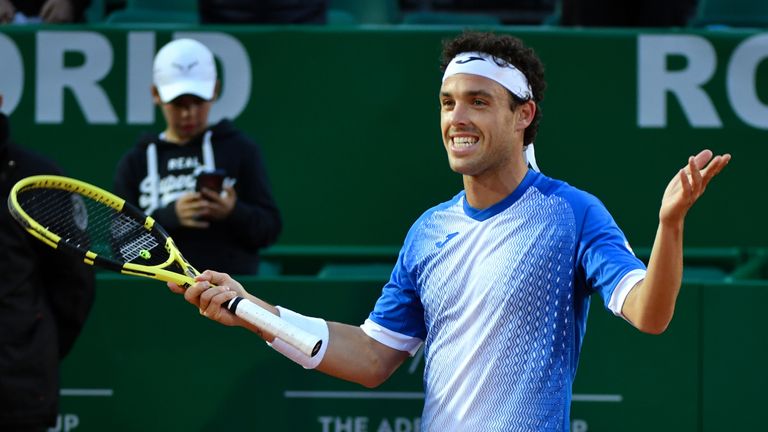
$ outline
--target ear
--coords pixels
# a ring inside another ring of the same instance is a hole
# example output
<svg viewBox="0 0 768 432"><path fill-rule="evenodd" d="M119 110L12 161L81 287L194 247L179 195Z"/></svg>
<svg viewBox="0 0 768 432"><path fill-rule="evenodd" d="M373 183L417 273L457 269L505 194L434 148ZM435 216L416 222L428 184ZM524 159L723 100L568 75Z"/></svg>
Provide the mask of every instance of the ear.
<svg viewBox="0 0 768 432"><path fill-rule="evenodd" d="M520 105L519 109L520 115L518 118L518 126L525 130L528 126L532 123L536 113L537 107L535 101L530 100Z"/></svg>
<svg viewBox="0 0 768 432"><path fill-rule="evenodd" d="M211 100L212 102L217 100L220 94L221 86L221 81L217 79L216 81L216 85L214 91L213 97Z"/></svg>
<svg viewBox="0 0 768 432"><path fill-rule="evenodd" d="M158 106L162 105L162 101L160 98L160 96L156 86L154 84L151 88L152 99L153 99L154 104L158 105Z"/></svg>

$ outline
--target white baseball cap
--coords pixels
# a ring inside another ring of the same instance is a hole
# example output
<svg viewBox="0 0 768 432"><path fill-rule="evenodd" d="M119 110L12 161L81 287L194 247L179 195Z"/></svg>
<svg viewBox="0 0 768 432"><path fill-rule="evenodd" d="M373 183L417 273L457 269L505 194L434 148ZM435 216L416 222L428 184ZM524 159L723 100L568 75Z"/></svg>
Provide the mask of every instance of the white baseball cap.
<svg viewBox="0 0 768 432"><path fill-rule="evenodd" d="M163 46L155 56L153 70L153 82L157 89L161 100L166 103L184 94L190 94L206 100L213 100L217 77L216 68L213 54L204 44L192 39L176 39Z"/></svg>

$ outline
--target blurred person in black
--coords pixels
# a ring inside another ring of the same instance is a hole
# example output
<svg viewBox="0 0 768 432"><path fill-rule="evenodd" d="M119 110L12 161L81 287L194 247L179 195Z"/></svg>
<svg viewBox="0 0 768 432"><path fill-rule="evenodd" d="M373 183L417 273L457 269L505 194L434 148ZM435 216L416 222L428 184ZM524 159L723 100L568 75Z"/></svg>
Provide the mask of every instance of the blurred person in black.
<svg viewBox="0 0 768 432"><path fill-rule="evenodd" d="M17 23L17 24L34 23L41 23L54 24L84 22L84 10L90 5L91 0L0 0L0 24Z"/></svg>
<svg viewBox="0 0 768 432"><path fill-rule="evenodd" d="M56 424L59 399L59 363L71 350L84 324L93 302L95 283L92 270L75 257L58 252L31 236L12 218L5 203L12 187L19 180L30 175L45 174L60 174L61 170L51 161L11 142L8 118L0 111L0 189L3 204L0 210L0 272L3 276L3 282L0 286L0 432L22 432L43 431Z"/></svg>
<svg viewBox="0 0 768 432"><path fill-rule="evenodd" d="M222 85L217 74L214 55L208 47L196 40L184 38L170 41L157 52L153 65L153 85L151 89L153 100L162 112L165 121L164 130L141 135L134 146L126 152L118 163L114 177L114 192L152 217L167 230L192 265L200 269L215 268L234 274L258 274L260 250L274 244L282 230L282 219L271 190L260 145L226 118L211 125L209 115ZM200 181L202 175L218 172L222 179L214 189Z"/></svg>
<svg viewBox="0 0 768 432"><path fill-rule="evenodd" d="M201 24L316 24L321 25L326 23L326 15L328 7L328 0L198 0L198 7Z"/></svg>

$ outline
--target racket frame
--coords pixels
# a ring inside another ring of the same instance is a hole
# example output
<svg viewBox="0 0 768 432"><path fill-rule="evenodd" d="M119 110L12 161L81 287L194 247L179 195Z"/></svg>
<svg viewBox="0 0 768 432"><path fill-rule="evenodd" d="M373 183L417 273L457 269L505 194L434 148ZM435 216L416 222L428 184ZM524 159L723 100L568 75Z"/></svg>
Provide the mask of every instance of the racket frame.
<svg viewBox="0 0 768 432"><path fill-rule="evenodd" d="M62 245L69 250L76 251L83 256L83 262L89 265L97 265L127 275L145 277L174 283L186 289L195 283L195 277L200 274L183 256L169 235L154 219L121 198L101 188L73 178L51 175L37 175L21 179L13 187L8 198L8 207L11 214L29 233L46 244L56 249L62 249ZM92 251L84 252L61 241L61 237L50 231L29 216L22 208L16 196L25 190L34 188L57 189L84 196L142 222L143 227L148 231L154 229L160 232L166 240L164 246L169 255L165 262L151 266L128 263L120 264L113 260L102 258ZM288 323L277 316L247 300L240 297L236 297L223 306L233 313L254 325L284 340L311 357L319 352L322 340ZM174 262L183 270L184 274L166 270Z"/></svg>

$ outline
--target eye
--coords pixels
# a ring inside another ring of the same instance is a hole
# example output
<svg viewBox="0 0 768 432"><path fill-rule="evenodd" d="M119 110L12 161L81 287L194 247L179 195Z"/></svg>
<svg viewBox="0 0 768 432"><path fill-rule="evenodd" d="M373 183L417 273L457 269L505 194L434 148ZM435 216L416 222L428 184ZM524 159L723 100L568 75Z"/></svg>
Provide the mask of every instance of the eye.
<svg viewBox="0 0 768 432"><path fill-rule="evenodd" d="M443 99L440 104L443 109L445 109L453 107L455 103L452 99Z"/></svg>
<svg viewBox="0 0 768 432"><path fill-rule="evenodd" d="M175 100L170 103L172 104L174 108L179 109L186 109L193 105L193 104L188 101L184 100Z"/></svg>
<svg viewBox="0 0 768 432"><path fill-rule="evenodd" d="M195 107L196 108L202 106L206 101L206 100L196 97L181 96L168 103L179 109L187 109Z"/></svg>
<svg viewBox="0 0 768 432"><path fill-rule="evenodd" d="M487 102L485 100L476 98L472 100L472 104L476 106L483 106L487 105Z"/></svg>

